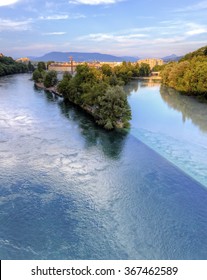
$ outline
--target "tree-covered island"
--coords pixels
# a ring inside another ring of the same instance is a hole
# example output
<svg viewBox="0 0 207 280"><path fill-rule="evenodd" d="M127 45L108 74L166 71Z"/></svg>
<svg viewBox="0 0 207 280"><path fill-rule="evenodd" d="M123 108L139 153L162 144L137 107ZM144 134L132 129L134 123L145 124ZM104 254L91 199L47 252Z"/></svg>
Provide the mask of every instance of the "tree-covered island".
<svg viewBox="0 0 207 280"><path fill-rule="evenodd" d="M131 111L127 99L127 94L123 88L132 78L149 76L151 71L149 65L145 63L140 64L136 63L125 62L114 67L107 64L102 64L99 68L91 67L87 64L81 64L76 67L76 73L73 77L70 73L65 73L62 80L58 82L56 71L46 71L47 68L44 62L39 62L37 68L33 74L33 79L38 86L47 89L54 89L67 100L77 105L93 116L97 124L98 124L109 130L116 128L125 128L129 126L129 121L131 118ZM203 47L196 51L186 55L177 62L171 62L164 65L160 66L153 70L161 71L162 83L163 84L175 89L184 94L198 97L203 100L207 100L207 47Z"/></svg>
<svg viewBox="0 0 207 280"><path fill-rule="evenodd" d="M70 73L65 73L62 80L57 83L57 75L55 71L50 71L46 72L44 63L39 62L38 67L33 74L33 79L37 85L45 89L53 87L67 100L77 105L93 116L97 124L104 127L105 129L110 130L116 128L125 128L129 127L129 121L131 118L131 111L127 99L127 94L122 87L127 84L133 77L148 75L150 70L148 65L141 65L124 62L120 65L116 66L113 68L107 64L103 64L99 69L91 67L87 64L78 65L76 68L76 73L73 77Z"/></svg>

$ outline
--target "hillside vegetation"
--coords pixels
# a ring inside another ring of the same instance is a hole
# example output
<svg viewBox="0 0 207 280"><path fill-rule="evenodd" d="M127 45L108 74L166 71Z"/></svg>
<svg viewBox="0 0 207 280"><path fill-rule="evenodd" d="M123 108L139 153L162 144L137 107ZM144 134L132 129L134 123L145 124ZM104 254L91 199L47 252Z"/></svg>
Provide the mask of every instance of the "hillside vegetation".
<svg viewBox="0 0 207 280"><path fill-rule="evenodd" d="M162 79L162 83L179 91L185 94L190 95L197 96L202 98L207 99L207 46L199 49L191 53L186 54L179 62L175 62L169 63L165 66L161 73Z"/></svg>
<svg viewBox="0 0 207 280"><path fill-rule="evenodd" d="M0 56L0 76L4 76L6 75L20 73L24 73L29 71L28 66L22 63L18 62L17 62L10 57L4 56Z"/></svg>

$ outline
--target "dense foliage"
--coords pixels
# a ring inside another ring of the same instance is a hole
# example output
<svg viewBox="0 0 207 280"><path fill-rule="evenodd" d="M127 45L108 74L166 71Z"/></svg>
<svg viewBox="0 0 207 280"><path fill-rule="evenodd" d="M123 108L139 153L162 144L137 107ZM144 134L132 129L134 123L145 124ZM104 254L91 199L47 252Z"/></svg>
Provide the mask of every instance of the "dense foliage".
<svg viewBox="0 0 207 280"><path fill-rule="evenodd" d="M150 73L150 68L148 64L133 64L129 62L123 62L122 64L118 65L113 68L106 64L101 65L99 70L86 64L76 66L76 73L74 77L69 73L65 73L62 80L58 83L57 88L58 92L66 99L81 107L95 118L97 123L107 129L121 128L129 126L129 121L131 118L131 112L127 100L127 95L122 86L128 83L133 77L144 76L148 76ZM57 83L57 75L55 71L46 71L47 65L43 62L39 62L36 69L33 74L33 80L37 83L41 83L46 88L54 87Z"/></svg>
<svg viewBox="0 0 207 280"><path fill-rule="evenodd" d="M195 52L188 54L184 57L178 62L171 62L165 66L161 73L162 79L162 83L171 87L183 93L196 96L201 96L207 98L207 54L206 56L207 51L207 47L204 47Z"/></svg>
<svg viewBox="0 0 207 280"><path fill-rule="evenodd" d="M128 104L126 93L124 92L123 88L119 86L114 86L116 87L108 87L104 94L98 97L98 101L96 107L95 113L98 117L97 123L103 126L107 129L112 129L115 127L123 127L121 126L127 127L129 119L131 119L131 113L130 108Z"/></svg>
<svg viewBox="0 0 207 280"><path fill-rule="evenodd" d="M57 76L57 72L53 70L52 71L48 71L45 76L44 81L44 86L47 88L52 87L56 85L58 81Z"/></svg>
<svg viewBox="0 0 207 280"><path fill-rule="evenodd" d="M45 63L45 62L40 61L39 63L38 61L37 68L40 72L47 69L47 67Z"/></svg>
<svg viewBox="0 0 207 280"><path fill-rule="evenodd" d="M163 70L165 66L165 64L161 65L155 65L152 69L152 71L157 72L159 72Z"/></svg>
<svg viewBox="0 0 207 280"><path fill-rule="evenodd" d="M9 75L9 74L24 73L29 71L28 66L22 63L18 62L17 62L10 57L4 56L0 56L0 76Z"/></svg>
<svg viewBox="0 0 207 280"><path fill-rule="evenodd" d="M40 71L37 69L33 72L33 76L32 77L36 84L37 83L42 83L44 80L44 76L45 78L46 72L44 71Z"/></svg>
<svg viewBox="0 0 207 280"><path fill-rule="evenodd" d="M35 68L33 64L32 65L31 61L29 61L27 66L28 68L29 73L30 72L34 72Z"/></svg>
<svg viewBox="0 0 207 280"><path fill-rule="evenodd" d="M32 77L36 84L37 83L42 83L46 89L47 88L54 87L57 83L58 81L57 76L57 72L53 70L52 71L48 71L44 70L44 67L40 66L42 67L38 67L33 73L33 77Z"/></svg>
<svg viewBox="0 0 207 280"><path fill-rule="evenodd" d="M128 73L127 66L124 66L124 70L119 67L113 69L108 65L104 65L99 69L91 68L86 64L77 66L76 70L76 74L73 78L70 74L66 73L61 81L58 85L58 90L64 97L66 99L80 106L92 115L93 115L97 123L107 129L111 129L119 127L128 127L131 116L131 112L127 100L127 95L121 86L125 84L128 79L127 72L131 78L131 73Z"/></svg>
<svg viewBox="0 0 207 280"><path fill-rule="evenodd" d="M193 58L201 56L204 57L202 56L207 56L207 46L203 47L193 52L187 54L179 60L181 61L179 62L187 60L191 60Z"/></svg>
<svg viewBox="0 0 207 280"><path fill-rule="evenodd" d="M46 64L43 62L38 62L36 70L33 73L32 79L36 82L34 83L43 83L46 75Z"/></svg>

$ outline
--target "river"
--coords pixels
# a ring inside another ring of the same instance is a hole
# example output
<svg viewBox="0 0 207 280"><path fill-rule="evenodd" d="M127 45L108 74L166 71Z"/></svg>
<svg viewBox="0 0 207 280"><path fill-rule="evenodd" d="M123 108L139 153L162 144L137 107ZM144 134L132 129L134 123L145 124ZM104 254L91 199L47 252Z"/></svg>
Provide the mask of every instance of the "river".
<svg viewBox="0 0 207 280"><path fill-rule="evenodd" d="M190 103L176 92L174 97L169 89L134 81L126 88L130 93L129 99L132 109L131 131L127 132L107 132L96 126L91 118L82 111L43 91L35 88L29 74L0 77L0 242L0 259L207 259L207 204L206 173L201 169L205 167L206 131L205 114L200 117L196 113L199 107L205 112L207 106L194 101ZM195 164L194 167L197 172L192 173L189 162L189 155ZM190 152L187 148L193 143ZM185 160L179 160L184 154Z"/></svg>

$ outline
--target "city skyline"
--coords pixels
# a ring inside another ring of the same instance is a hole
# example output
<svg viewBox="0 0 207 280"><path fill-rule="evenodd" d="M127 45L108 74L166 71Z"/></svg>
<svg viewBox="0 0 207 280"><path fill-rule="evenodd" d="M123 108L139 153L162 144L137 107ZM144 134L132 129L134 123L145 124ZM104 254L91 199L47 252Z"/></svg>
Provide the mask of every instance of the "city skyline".
<svg viewBox="0 0 207 280"><path fill-rule="evenodd" d="M0 0L0 52L6 55L12 56L16 58L24 56L40 56L52 51L73 52L96 52L121 56L152 57L161 57L175 53L178 56L197 49L206 45L207 25L206 15L207 9L207 1L183 0L176 0L171 3L167 3L163 0L154 1L150 0L141 1L131 0L61 0L57 1L51 0L47 1L33 0Z"/></svg>

